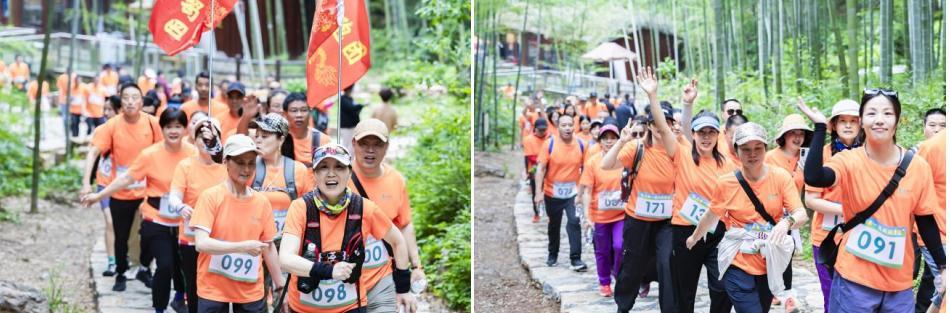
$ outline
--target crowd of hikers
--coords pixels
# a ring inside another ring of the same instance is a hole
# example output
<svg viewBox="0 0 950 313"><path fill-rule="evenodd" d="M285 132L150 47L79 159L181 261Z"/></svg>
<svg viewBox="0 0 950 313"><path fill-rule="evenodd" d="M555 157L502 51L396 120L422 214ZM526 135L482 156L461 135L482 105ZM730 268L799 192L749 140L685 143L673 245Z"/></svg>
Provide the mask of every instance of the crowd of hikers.
<svg viewBox="0 0 950 313"><path fill-rule="evenodd" d="M585 239L593 244L600 295L614 298L618 312L630 312L637 299L648 296L651 281L658 282L660 312L694 312L701 269L706 268L710 312L769 312L771 306L781 306L784 312L799 312L803 309L793 293L792 258L808 248L800 230L807 226L826 312L935 312L941 310L945 262L946 114L942 106L926 111L923 128L926 140L909 149L896 143L902 105L897 91L866 88L860 100L843 99L832 106L830 118L798 97L798 113L785 116L780 125L758 124L753 116L744 115L741 101L729 98L719 105L720 112L692 111L698 93L695 79L682 88L681 109L657 98L659 83L651 68L643 68L636 77L648 103L637 107L633 97L566 96L548 106L542 91L528 99L519 119L526 174L534 205L534 224L547 217L548 266L558 266L562 221L565 217L571 269L580 272L588 270L581 257ZM924 273L915 296L915 279L921 266ZM778 130L770 137L766 129Z"/></svg>
<svg viewBox="0 0 950 313"><path fill-rule="evenodd" d="M148 70L137 80L108 64L91 80L62 74L57 81L57 94L51 94L45 82L39 96L27 66L25 78L20 76L20 56L11 67L0 67L0 79L9 79L16 89L28 92L32 101L40 97L45 106L58 105L75 141L82 143L79 122L87 124L89 148L85 159L80 198L82 205L102 208L109 266L101 275L116 278L111 290L125 292L130 275L150 289L154 312L164 312L170 307L176 312L416 312L416 297L427 285L415 236L407 187L403 175L385 161L397 115L388 103L394 93L383 87L378 94L384 103L371 114L375 118L359 120L360 105L355 103L348 87L340 106L351 115L347 122L352 124L345 148L328 128L327 103L319 107L310 106L304 93L284 91L273 79L254 91L235 79L213 86L208 72L197 73L192 82L177 78L168 83L160 72Z"/></svg>

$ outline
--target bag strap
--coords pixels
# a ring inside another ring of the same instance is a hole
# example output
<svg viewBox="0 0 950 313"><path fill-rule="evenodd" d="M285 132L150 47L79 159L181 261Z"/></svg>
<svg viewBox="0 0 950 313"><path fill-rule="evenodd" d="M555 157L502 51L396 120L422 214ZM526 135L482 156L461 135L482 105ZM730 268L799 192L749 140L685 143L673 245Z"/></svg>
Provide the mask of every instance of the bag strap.
<svg viewBox="0 0 950 313"><path fill-rule="evenodd" d="M252 189L259 191L261 188L266 175L266 166L263 160L259 155L256 159L256 168L255 177L252 183Z"/></svg>
<svg viewBox="0 0 950 313"><path fill-rule="evenodd" d="M352 170L351 179L352 179L355 186L361 197L368 198L369 198L368 195L360 181L357 174L353 171Z"/></svg>
<svg viewBox="0 0 950 313"><path fill-rule="evenodd" d="M740 185L746 194L753 204L757 213L764 219L773 226L776 225L776 221L772 216L768 214L763 205L758 198L754 193L751 187L745 179L740 170L736 169L734 173Z"/></svg>
<svg viewBox="0 0 950 313"><path fill-rule="evenodd" d="M843 232L847 232L858 225L864 222L874 214L893 193L897 188L915 154L914 149L910 149L905 152L898 168L896 170L888 183L883 190L867 209L858 213L844 224L842 228Z"/></svg>
<svg viewBox="0 0 950 313"><path fill-rule="evenodd" d="M306 205L306 224L304 230L303 239L301 242L301 247L300 252L302 256L306 252L305 248L308 243L312 243L316 245L315 255L319 255L320 251L322 251L322 245L320 225L319 216L319 212L314 201L315 196L313 190L303 196L303 200Z"/></svg>
<svg viewBox="0 0 950 313"><path fill-rule="evenodd" d="M361 196L351 194L350 204L347 208L347 212L344 235L343 237L341 251L345 251L350 254L355 250L361 248L363 243L362 233L363 201ZM351 242L356 245L348 247L346 246Z"/></svg>
<svg viewBox="0 0 950 313"><path fill-rule="evenodd" d="M316 129L312 128L310 129L311 135L311 155L320 146L321 132Z"/></svg>
<svg viewBox="0 0 950 313"><path fill-rule="evenodd" d="M293 159L287 157L283 157L284 166L283 170L284 174L285 184L289 194L291 200L295 200L297 197L297 190L295 182L295 164Z"/></svg>
<svg viewBox="0 0 950 313"><path fill-rule="evenodd" d="M642 165L642 160L644 151L644 147L642 143L638 142L637 151L632 170L631 181L635 180L637 176L641 163Z"/></svg>

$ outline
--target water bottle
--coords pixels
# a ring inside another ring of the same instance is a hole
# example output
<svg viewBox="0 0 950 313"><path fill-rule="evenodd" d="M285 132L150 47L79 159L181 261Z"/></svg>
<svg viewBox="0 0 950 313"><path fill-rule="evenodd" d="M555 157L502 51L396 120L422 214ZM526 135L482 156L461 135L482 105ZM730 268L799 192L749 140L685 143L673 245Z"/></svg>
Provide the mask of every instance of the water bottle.
<svg viewBox="0 0 950 313"><path fill-rule="evenodd" d="M418 295L425 291L425 290L427 286L427 280L424 278L411 282L411 291L416 294Z"/></svg>

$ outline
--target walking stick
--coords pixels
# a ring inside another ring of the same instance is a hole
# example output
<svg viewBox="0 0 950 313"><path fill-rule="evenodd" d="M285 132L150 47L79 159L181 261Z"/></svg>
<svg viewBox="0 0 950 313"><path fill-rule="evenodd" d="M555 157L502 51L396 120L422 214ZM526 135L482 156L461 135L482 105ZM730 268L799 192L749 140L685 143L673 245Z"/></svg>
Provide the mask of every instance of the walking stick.
<svg viewBox="0 0 950 313"><path fill-rule="evenodd" d="M289 272L285 280L285 285L273 309L274 312L282 312L282 304L289 288L289 283L291 274Z"/></svg>

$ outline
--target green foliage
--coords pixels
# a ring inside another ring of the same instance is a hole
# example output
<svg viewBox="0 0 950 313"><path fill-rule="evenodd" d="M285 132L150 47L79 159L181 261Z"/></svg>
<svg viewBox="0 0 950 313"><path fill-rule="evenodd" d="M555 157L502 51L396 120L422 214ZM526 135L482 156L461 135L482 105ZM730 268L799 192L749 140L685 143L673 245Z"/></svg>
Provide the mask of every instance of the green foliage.
<svg viewBox="0 0 950 313"><path fill-rule="evenodd" d="M297 92L306 93L306 79L289 79L291 80L286 80L282 82L284 89L290 92Z"/></svg>
<svg viewBox="0 0 950 313"><path fill-rule="evenodd" d="M423 260L430 278L433 294L446 300L452 309L470 311L470 263L471 257L470 236L470 119L467 108L460 100L455 104L430 105L428 110L420 116L422 120L408 131L416 135L417 142L405 157L401 158L397 166L406 178L413 210L413 219Z"/></svg>
<svg viewBox="0 0 950 313"><path fill-rule="evenodd" d="M70 313L77 312L75 313L83 312L82 308L77 305L68 303L65 299L62 282L60 280L60 275L58 270L53 270L50 274L47 287L44 289L44 293L48 299L49 311L56 313Z"/></svg>

